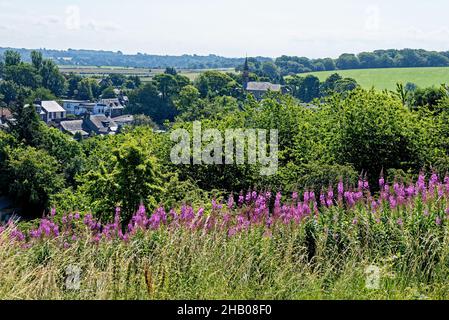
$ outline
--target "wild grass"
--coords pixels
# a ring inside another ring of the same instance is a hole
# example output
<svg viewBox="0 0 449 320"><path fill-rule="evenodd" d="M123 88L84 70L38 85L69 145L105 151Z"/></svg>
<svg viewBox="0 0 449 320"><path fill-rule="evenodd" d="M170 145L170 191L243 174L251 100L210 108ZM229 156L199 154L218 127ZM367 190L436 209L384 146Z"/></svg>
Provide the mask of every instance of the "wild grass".
<svg viewBox="0 0 449 320"><path fill-rule="evenodd" d="M334 198L332 190L320 196L322 204L318 207L313 194L307 192L303 203L295 194L281 206L277 195L273 206L261 205L262 194L243 204L242 195L239 204L220 205L214 201L212 211L205 213L200 209L196 215L185 206L178 216L174 210L166 217L161 208L145 221L142 209L132 220L125 234L113 224L100 227L88 217L83 220L72 217L60 224L57 215L45 219L61 227L57 236L45 229L49 222L41 223L42 229L17 231L21 225L11 223L0 232L0 299L188 299L351 299L449 299L449 222L448 217L449 177L444 184L432 182L423 187L422 181L406 188L398 183L393 188L386 185L377 199L362 186L359 190L341 192ZM67 287L68 270L74 266L80 269L79 290ZM379 287L371 289L366 285L369 277L366 273L371 265L379 268Z"/></svg>

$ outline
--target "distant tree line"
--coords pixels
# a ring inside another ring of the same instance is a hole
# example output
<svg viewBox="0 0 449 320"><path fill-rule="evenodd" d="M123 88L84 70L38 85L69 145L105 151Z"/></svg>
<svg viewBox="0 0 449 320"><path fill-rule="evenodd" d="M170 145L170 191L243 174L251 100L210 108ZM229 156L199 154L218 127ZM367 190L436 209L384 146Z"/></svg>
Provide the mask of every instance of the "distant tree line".
<svg viewBox="0 0 449 320"><path fill-rule="evenodd" d="M50 59L60 65L98 66L138 67L139 68L156 68L163 69L169 67L173 67L179 69L206 69L229 68L234 68L243 63L245 58L228 58L215 55L202 56L196 55L168 56L170 55L152 55L139 53L134 55L123 54L122 52L83 50L56 50L40 49L35 51L41 52L45 58ZM31 62L30 57L32 50L26 49L0 48L0 56L10 49L19 53L24 61ZM259 57L258 60L263 61L273 61L269 58Z"/></svg>
<svg viewBox="0 0 449 320"><path fill-rule="evenodd" d="M385 68L425 67L442 67L449 66L449 51L443 52L428 51L420 49L405 49L401 50L391 49L389 50L377 50L373 52L364 52L357 54L343 53L339 58L335 59L328 58L322 59L309 59L305 57L287 56L283 56L276 59L275 63L283 76L309 72L354 69Z"/></svg>

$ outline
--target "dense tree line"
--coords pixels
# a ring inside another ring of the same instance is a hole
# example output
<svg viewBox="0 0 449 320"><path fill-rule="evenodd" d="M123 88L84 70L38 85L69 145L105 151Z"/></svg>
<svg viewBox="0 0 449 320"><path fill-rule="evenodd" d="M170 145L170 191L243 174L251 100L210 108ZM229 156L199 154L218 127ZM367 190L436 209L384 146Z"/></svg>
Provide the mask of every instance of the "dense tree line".
<svg viewBox="0 0 449 320"><path fill-rule="evenodd" d="M215 55L202 56L196 55L168 56L143 54L139 53L135 55L128 55L121 52L85 50L76 50L72 49L66 50L55 50L42 49L36 50L42 53L44 57L52 60L61 65L96 66L112 66L127 67L150 68L159 68L174 67L180 69L203 69L232 68L236 67L244 62L244 58L228 58ZM13 50L20 53L22 57L25 61L30 62L29 57L33 50L25 49L0 48L0 55L9 50ZM258 59L262 61L272 61L270 58L259 57Z"/></svg>
<svg viewBox="0 0 449 320"><path fill-rule="evenodd" d="M363 52L356 55L347 53L341 55L336 59L327 58L325 59L309 59L305 57L295 57L283 56L276 59L275 62L279 68L282 75L292 75L302 73L317 71L327 71L351 69L386 68L423 67L442 67L449 66L449 52L440 52L411 49L406 49L400 50L393 49L389 50L377 50L373 52Z"/></svg>

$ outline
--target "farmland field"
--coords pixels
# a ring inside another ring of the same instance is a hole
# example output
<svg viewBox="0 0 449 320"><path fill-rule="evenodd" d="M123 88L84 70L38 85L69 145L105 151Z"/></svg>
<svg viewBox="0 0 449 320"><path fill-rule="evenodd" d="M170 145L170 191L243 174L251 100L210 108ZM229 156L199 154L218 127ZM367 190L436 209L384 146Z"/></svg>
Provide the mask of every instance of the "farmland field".
<svg viewBox="0 0 449 320"><path fill-rule="evenodd" d="M370 88L374 86L376 89L383 90L383 89L394 90L397 83L404 83L411 82L421 87L439 86L444 83L449 83L449 67L434 67L432 68L401 68L379 69L342 70L332 71L317 72L302 74L300 76L305 76L309 74L316 75L322 82L330 75L337 72L342 76L353 78L364 88Z"/></svg>
<svg viewBox="0 0 449 320"><path fill-rule="evenodd" d="M123 67L91 66L59 66L61 72L66 74L73 73L78 74L83 76L96 77L101 77L105 75L112 74L120 74L128 76L134 76L136 75L142 78L143 81L149 81L153 77L158 74L163 73L165 69L149 68L127 68ZM192 81L196 79L201 73L210 70L208 69L184 69L182 70L178 70L179 73L188 77ZM235 69L214 69L223 72L233 72Z"/></svg>

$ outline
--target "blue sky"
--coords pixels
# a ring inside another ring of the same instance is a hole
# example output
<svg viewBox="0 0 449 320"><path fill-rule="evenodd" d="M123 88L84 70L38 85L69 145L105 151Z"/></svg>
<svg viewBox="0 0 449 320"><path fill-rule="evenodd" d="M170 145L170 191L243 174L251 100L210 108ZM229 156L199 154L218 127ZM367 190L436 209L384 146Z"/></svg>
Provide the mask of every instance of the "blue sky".
<svg viewBox="0 0 449 320"><path fill-rule="evenodd" d="M21 0L0 0L0 46L35 48L120 50L126 53L183 54L215 54L227 56L263 56L296 55L312 57L335 57L344 52L358 52L384 48L421 48L431 50L449 50L449 2L445 0L418 1L392 0L363 1L351 0L315 0L311 1L291 0L130 0L126 1L106 0L41 0L37 1Z"/></svg>

